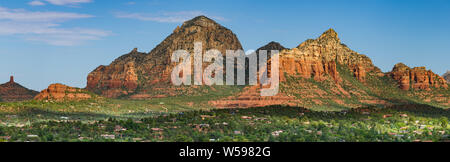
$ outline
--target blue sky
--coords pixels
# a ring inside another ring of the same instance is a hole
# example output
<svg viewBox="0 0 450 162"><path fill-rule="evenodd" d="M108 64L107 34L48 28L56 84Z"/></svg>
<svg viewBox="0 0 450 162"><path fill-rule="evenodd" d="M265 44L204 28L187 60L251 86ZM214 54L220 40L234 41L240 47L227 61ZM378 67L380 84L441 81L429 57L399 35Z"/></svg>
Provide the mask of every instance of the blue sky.
<svg viewBox="0 0 450 162"><path fill-rule="evenodd" d="M347 44L350 48L371 58L376 66L380 67L383 71L390 71L394 64L402 62L410 66L424 66L441 75L450 69L450 0L425 0L421 1L409 0L340 0L279 0L275 1L263 0L0 0L0 82L7 82L10 75L14 75L16 81L27 87L37 90L42 90L52 83L63 83L71 86L85 87L87 74L100 65L106 65L136 47L143 52L148 52L158 44L185 20L201 15L210 17L231 30L237 35L246 50L255 49L271 41L277 41L289 48L295 47L308 38L315 38L329 28L334 28L338 33L343 43Z"/></svg>

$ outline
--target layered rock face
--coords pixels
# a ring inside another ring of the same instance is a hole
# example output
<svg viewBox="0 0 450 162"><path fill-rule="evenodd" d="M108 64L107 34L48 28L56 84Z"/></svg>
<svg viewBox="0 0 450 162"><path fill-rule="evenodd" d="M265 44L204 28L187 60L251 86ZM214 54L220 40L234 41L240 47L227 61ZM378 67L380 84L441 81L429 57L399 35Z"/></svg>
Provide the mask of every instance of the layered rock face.
<svg viewBox="0 0 450 162"><path fill-rule="evenodd" d="M80 100L84 100L92 98L93 96L89 94L86 90L84 90L77 88L71 87L61 84L51 84L48 88L40 92L34 99L37 100L46 100L61 101L76 100L76 101Z"/></svg>
<svg viewBox="0 0 450 162"><path fill-rule="evenodd" d="M272 42L264 46L257 50L267 50L268 52L272 50L278 50L280 55L279 60L280 84L286 84L286 75L302 78L312 78L317 81L323 81L329 79L333 80L334 85L337 89L343 91L338 93L345 97L349 96L346 91L342 89L340 83L342 79L337 69L339 65L352 72L355 78L361 82L365 82L367 73L372 72L382 74L380 70L372 64L372 61L367 57L349 49L349 48L341 43L336 32L332 29L329 29L318 38L314 40L310 39L293 49L286 49L278 43ZM244 89L240 94L217 101L209 102L214 106L222 108L245 107L259 107L273 105L284 105L295 106L302 104L300 100L281 91L276 96L266 97L261 97L259 93L262 87L261 85L256 85ZM267 71L269 78L271 73L270 65L272 61L268 60ZM310 98L315 102L319 103L321 99L315 98ZM265 71L267 69L260 69L260 73ZM301 87L293 87L290 89L296 89ZM258 57L261 54L257 53Z"/></svg>
<svg viewBox="0 0 450 162"><path fill-rule="evenodd" d="M302 43L298 47L291 49L287 49L275 42L272 42L265 46L261 47L258 51L261 49L268 50L280 50L280 81L285 81L285 74L293 76L297 76L305 78L312 78L317 81L321 81L326 80L330 76L336 82L340 82L341 79L337 67L340 65L350 70L357 79L362 82L366 81L367 72L374 72L382 76L382 73L380 69L373 65L372 61L366 56L358 53L350 49L345 45L341 43L337 33L333 29L329 29L322 34L318 39L310 39ZM268 69L270 72L270 61L269 59Z"/></svg>
<svg viewBox="0 0 450 162"><path fill-rule="evenodd" d="M430 70L426 70L426 68L424 67L419 67L411 68L402 63L399 63L395 65L393 69L389 74L394 80L398 81L399 87L400 88L404 90L409 90L410 88L414 89L431 90L431 88L447 88L448 86L445 79L442 77L434 73Z"/></svg>
<svg viewBox="0 0 450 162"><path fill-rule="evenodd" d="M341 80L337 69L338 64L348 68L353 72L354 76L361 82L365 82L367 72L374 71L372 72L381 73L379 69L373 65L371 60L366 56L351 50L345 45L341 43L337 33L333 29L329 29L316 39L310 39L304 42L297 47L289 50L283 50L280 54L280 77L281 81L285 80L284 73L295 76L300 76L306 78L313 78L317 81L321 81L327 79L326 75L329 75L334 81L338 82Z"/></svg>
<svg viewBox="0 0 450 162"><path fill-rule="evenodd" d="M107 97L117 97L123 95L127 95L131 93L135 93L139 89L148 89L157 85L170 85L170 75L176 63L171 63L171 57L174 51L179 50L186 50L192 54L194 50L194 42L202 42L202 53L210 49L218 49L224 56L227 50L234 50L243 49L235 34L230 30L218 24L214 21L204 16L200 16L184 23L181 27L177 27L171 35L158 45L149 53L140 53L135 49L130 53L122 56L117 59L108 66L101 66L90 73L87 79L87 89L94 92L101 94ZM208 65L203 64L205 68Z"/></svg>
<svg viewBox="0 0 450 162"><path fill-rule="evenodd" d="M10 81L6 83L0 85L0 101L9 102L21 101L30 100L35 96L39 93L38 92L33 90L28 89L19 84L14 82L14 78L12 75L10 78Z"/></svg>
<svg viewBox="0 0 450 162"><path fill-rule="evenodd" d="M121 56L108 66L100 66L88 75L87 82L87 89L104 95L107 97L116 97L123 94L133 93L138 86L138 82L137 65L141 64L146 55L145 53L139 53L136 48L128 54Z"/></svg>
<svg viewBox="0 0 450 162"><path fill-rule="evenodd" d="M447 71L443 76L444 80L445 78L448 84L449 83L450 85L450 71Z"/></svg>

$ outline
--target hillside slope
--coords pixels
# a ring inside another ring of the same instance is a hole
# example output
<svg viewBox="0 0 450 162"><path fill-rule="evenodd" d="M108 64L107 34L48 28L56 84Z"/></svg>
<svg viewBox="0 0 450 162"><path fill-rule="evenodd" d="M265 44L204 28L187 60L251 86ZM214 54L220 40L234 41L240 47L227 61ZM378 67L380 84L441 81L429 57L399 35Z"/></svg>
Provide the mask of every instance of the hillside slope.
<svg viewBox="0 0 450 162"><path fill-rule="evenodd" d="M11 76L10 81L6 83L0 85L0 101L8 102L21 101L29 100L33 99L34 96L38 94L38 92L33 90L28 89L19 84L15 82L13 76Z"/></svg>

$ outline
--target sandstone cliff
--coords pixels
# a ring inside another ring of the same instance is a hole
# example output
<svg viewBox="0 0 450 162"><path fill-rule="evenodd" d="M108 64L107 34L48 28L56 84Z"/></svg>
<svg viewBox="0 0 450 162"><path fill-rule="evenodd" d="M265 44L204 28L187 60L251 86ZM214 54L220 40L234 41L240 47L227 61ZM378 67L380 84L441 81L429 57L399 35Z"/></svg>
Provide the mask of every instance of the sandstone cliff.
<svg viewBox="0 0 450 162"><path fill-rule="evenodd" d="M285 80L284 74L300 76L306 78L312 78L317 81L321 81L326 79L328 74L335 82L339 82L341 80L336 66L341 65L347 67L360 82L365 82L367 73L369 72L382 73L379 69L373 65L371 60L366 56L358 53L350 49L345 45L341 43L337 33L333 29L329 29L316 39L310 39L302 43L298 47L288 50L283 50L280 54L280 77L281 81Z"/></svg>
<svg viewBox="0 0 450 162"><path fill-rule="evenodd" d="M200 16L184 23L181 27L177 27L174 32L152 50L148 53L140 53L135 49L130 53L122 56L117 59L108 66L100 66L88 75L87 80L87 89L96 93L101 94L107 97L118 97L122 95L127 95L135 93L147 93L144 91L154 91L153 87L170 85L170 75L176 63L171 63L170 59L173 52L177 50L186 50L193 54L194 46L194 42L202 42L203 52L210 49L217 49L225 55L226 50L234 50L243 49L236 35L230 30L220 25L214 21L204 16Z"/></svg>
<svg viewBox="0 0 450 162"><path fill-rule="evenodd" d="M14 78L12 75L10 78L10 81L6 83L0 85L0 101L9 102L22 101L29 100L33 99L34 96L38 94L38 92L33 90L28 89L19 84L14 82Z"/></svg>
<svg viewBox="0 0 450 162"><path fill-rule="evenodd" d="M103 94L107 97L116 97L123 94L133 93L137 89L138 85L138 75L137 66L142 65L146 54L138 52L137 49L135 49L129 53L118 58L109 65L107 66L100 66L88 75L87 82L87 89L97 93Z"/></svg>
<svg viewBox="0 0 450 162"><path fill-rule="evenodd" d="M389 74L394 80L398 81L399 87L404 90L409 90L410 88L414 89L431 90L431 88L447 88L448 86L445 79L442 77L434 73L430 70L426 70L426 68L424 67L419 67L411 68L402 63L399 63L395 65L393 69Z"/></svg>
<svg viewBox="0 0 450 162"><path fill-rule="evenodd" d="M82 89L71 87L61 84L51 84L48 88L40 92L34 99L37 100L43 100L62 101L76 100L74 101L89 99L93 97L88 91Z"/></svg>

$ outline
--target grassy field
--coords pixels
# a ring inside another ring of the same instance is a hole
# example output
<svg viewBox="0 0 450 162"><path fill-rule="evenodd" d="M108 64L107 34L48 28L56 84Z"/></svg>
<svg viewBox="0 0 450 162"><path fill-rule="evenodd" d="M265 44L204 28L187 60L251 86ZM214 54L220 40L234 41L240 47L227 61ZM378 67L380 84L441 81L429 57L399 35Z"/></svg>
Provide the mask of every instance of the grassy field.
<svg viewBox="0 0 450 162"><path fill-rule="evenodd" d="M240 91L243 88L239 86L214 86L210 87L203 87L197 88L198 94L185 95L163 98L154 98L150 100L138 100L116 99L111 99L100 97L95 97L89 100L56 102L57 101L36 101L36 100L20 102L0 102L0 126L16 126L29 125L36 122L49 121L56 121L65 120L87 122L103 120L110 118L114 118L119 120L128 119L138 120L143 118L173 113L197 110L208 110L213 108L208 103L208 101L221 98L232 95ZM206 93L209 92L213 91L215 93ZM199 93L203 91L204 93Z"/></svg>
<svg viewBox="0 0 450 162"><path fill-rule="evenodd" d="M100 120L109 118L126 119L130 118L137 119L170 113L174 113L186 111L208 109L212 108L203 102L193 103L192 100L201 101L201 98L192 97L188 100L184 97L175 97L171 98L164 98L148 100L131 100L105 99L78 101L61 102L43 101L33 101L9 103L0 103L0 117L1 125L20 125L49 120L59 120L64 119L86 121Z"/></svg>

